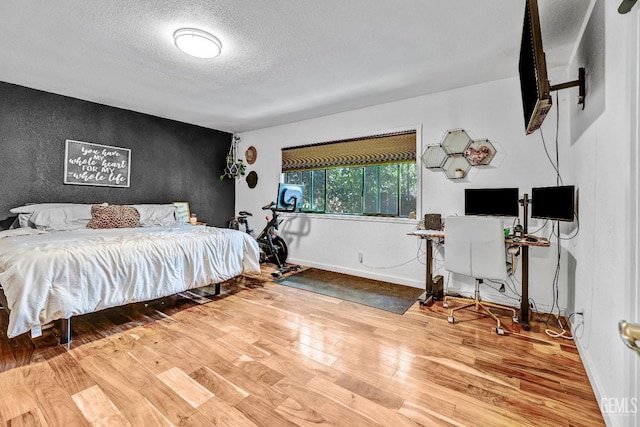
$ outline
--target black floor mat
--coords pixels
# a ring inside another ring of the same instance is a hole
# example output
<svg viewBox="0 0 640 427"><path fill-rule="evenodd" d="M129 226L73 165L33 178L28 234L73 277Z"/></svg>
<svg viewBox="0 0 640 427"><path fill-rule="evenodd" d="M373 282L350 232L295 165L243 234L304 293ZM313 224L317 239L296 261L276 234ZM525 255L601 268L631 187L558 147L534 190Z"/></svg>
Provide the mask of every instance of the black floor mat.
<svg viewBox="0 0 640 427"><path fill-rule="evenodd" d="M325 271L312 268L276 281L279 284L313 292L377 308L398 314L402 314L413 305L425 290L416 288L400 285L338 273Z"/></svg>

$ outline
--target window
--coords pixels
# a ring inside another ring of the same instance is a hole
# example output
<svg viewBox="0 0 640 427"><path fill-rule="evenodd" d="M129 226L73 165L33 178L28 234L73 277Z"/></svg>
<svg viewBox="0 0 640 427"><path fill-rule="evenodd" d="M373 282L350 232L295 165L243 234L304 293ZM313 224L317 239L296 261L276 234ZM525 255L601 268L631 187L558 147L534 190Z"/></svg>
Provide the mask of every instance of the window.
<svg viewBox="0 0 640 427"><path fill-rule="evenodd" d="M416 132L406 132L373 136L283 149L283 172L285 172L285 182L304 185L304 192L302 210L306 212L406 217L416 209L417 175L415 158L416 142Z"/></svg>

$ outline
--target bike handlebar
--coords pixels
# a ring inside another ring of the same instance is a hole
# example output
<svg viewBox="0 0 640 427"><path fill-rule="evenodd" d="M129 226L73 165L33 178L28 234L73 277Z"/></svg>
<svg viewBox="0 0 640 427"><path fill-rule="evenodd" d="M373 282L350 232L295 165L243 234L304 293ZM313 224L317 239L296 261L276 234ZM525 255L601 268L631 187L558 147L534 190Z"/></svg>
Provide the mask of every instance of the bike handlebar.
<svg viewBox="0 0 640 427"><path fill-rule="evenodd" d="M291 210L285 209L277 209L277 206L275 202L270 202L270 203L262 207L262 210L271 210L274 212L294 212L295 208ZM237 213L239 217L247 217L252 216L252 213L251 213L247 211L241 211Z"/></svg>
<svg viewBox="0 0 640 427"><path fill-rule="evenodd" d="M272 212L281 212L288 213L295 212L295 206L291 209L278 209L275 203L273 202L269 204L262 207L263 210L272 210Z"/></svg>
<svg viewBox="0 0 640 427"><path fill-rule="evenodd" d="M268 204L262 207L262 210L266 210L270 209L274 212L280 212L291 213L296 211L297 202L297 198L296 197L292 197L295 201L290 205L293 206L289 209L278 209L276 203L272 201Z"/></svg>

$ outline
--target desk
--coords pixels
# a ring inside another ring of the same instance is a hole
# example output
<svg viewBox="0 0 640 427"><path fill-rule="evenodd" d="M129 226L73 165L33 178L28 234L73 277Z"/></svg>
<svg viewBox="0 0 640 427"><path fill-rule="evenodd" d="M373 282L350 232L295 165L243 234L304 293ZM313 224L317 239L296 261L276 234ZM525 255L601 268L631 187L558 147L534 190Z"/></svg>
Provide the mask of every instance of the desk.
<svg viewBox="0 0 640 427"><path fill-rule="evenodd" d="M521 254L522 258L521 267L521 278L522 292L520 322L525 330L529 330L530 308L528 300L528 281L529 247L550 247L550 242L546 239L536 237L537 241L532 242L528 241L524 238L520 239L510 236L505 238L505 245L517 245L521 247ZM425 300L422 304L426 304L433 301L433 279L432 264L433 260L432 243L434 239L445 239L445 232L441 230L416 230L406 233L411 236L415 236L426 240L426 277L425 288L426 296Z"/></svg>

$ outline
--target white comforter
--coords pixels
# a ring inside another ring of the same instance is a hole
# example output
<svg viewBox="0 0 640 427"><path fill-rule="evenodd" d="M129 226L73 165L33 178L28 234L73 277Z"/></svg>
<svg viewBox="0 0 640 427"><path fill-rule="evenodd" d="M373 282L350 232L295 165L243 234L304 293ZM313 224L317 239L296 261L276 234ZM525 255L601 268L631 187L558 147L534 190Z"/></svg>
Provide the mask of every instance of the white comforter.
<svg viewBox="0 0 640 427"><path fill-rule="evenodd" d="M223 281L245 272L252 273L260 272L259 249L255 239L240 231L200 226L178 225L176 226L128 229L84 230L51 233L22 229L0 232L0 284L3 288L10 311L7 335L13 337L54 320L130 303L168 296L185 290Z"/></svg>

